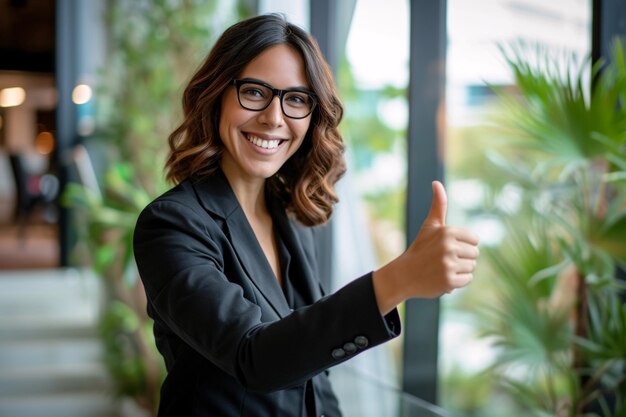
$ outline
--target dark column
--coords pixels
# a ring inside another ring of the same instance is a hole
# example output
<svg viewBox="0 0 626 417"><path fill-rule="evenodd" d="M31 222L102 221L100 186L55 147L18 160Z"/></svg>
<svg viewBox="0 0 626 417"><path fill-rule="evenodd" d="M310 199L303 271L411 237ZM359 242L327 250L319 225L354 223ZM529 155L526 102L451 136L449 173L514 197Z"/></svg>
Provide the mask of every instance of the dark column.
<svg viewBox="0 0 626 417"><path fill-rule="evenodd" d="M611 58L611 50L612 44L618 37L626 47L626 1L622 0L593 0L592 21L592 58L594 63L601 58L609 61ZM617 277L622 280L626 280L626 270L618 265L617 268ZM626 302L626 294L621 296Z"/></svg>
<svg viewBox="0 0 626 417"><path fill-rule="evenodd" d="M338 45L336 44L337 22L336 2L332 0L310 0L310 32L317 40L321 50L330 66L335 70L336 68L338 56Z"/></svg>
<svg viewBox="0 0 626 417"><path fill-rule="evenodd" d="M429 210L432 197L432 181L436 179L443 180L443 128L441 114L444 110L446 34L446 1L413 1L411 2L410 21L410 73L409 96L408 171L407 207L406 223L407 227L407 241L410 242L416 237ZM406 302L404 335L403 391L432 403L437 403L439 301L415 299Z"/></svg>
<svg viewBox="0 0 626 417"><path fill-rule="evenodd" d="M343 0L339 1L329 0L310 0L310 33L316 38L327 61L334 70L336 70L339 60L344 52L347 39L356 3L356 0Z"/></svg>
<svg viewBox="0 0 626 417"><path fill-rule="evenodd" d="M335 1L330 0L310 0L310 32L317 40L321 50L330 66L335 70L336 69L337 47L333 41L336 25ZM332 236L332 221L319 228L319 233L316 234L317 238L317 248L320 279L324 288L331 289L333 237Z"/></svg>
<svg viewBox="0 0 626 417"><path fill-rule="evenodd" d="M592 57L594 62L601 58L608 60L611 58L610 50L615 39L620 38L626 47L626 1L622 0L593 0L592 25ZM617 268L617 278L626 282L626 270L618 265ZM626 295L622 293L622 298L626 303Z"/></svg>
<svg viewBox="0 0 626 417"><path fill-rule="evenodd" d="M67 183L71 181L77 182L71 151L80 139L79 126L83 117L94 116L83 107L81 111L71 98L74 87L80 83L90 84L95 93L97 70L103 66L105 61L104 32L103 19L105 0L56 0L56 78L58 99L57 104L57 163L62 194ZM60 206L59 228L60 260L61 266L69 266L69 254L76 240L71 221L72 209Z"/></svg>
<svg viewBox="0 0 626 417"><path fill-rule="evenodd" d="M60 184L62 193L69 180L71 161L69 153L76 137L76 109L74 104L71 100L71 95L77 76L78 67L76 21L74 1L70 0L57 0L56 19L56 78L58 99L57 110L57 149L56 153ZM69 260L70 240L70 210L61 205L60 209L59 222L60 266L67 266Z"/></svg>
<svg viewBox="0 0 626 417"><path fill-rule="evenodd" d="M347 35L354 7L355 0L343 0L339 2L332 0L310 0L310 32L317 40L321 50L332 69L336 71L339 59L344 50ZM317 235L317 242L320 279L325 288L330 289L332 272L333 231L332 222L320 227L320 231Z"/></svg>
<svg viewBox="0 0 626 417"><path fill-rule="evenodd" d="M626 43L626 2L623 0L593 0L592 25L592 57L594 62L601 57L608 58L611 44L616 37L620 37Z"/></svg>

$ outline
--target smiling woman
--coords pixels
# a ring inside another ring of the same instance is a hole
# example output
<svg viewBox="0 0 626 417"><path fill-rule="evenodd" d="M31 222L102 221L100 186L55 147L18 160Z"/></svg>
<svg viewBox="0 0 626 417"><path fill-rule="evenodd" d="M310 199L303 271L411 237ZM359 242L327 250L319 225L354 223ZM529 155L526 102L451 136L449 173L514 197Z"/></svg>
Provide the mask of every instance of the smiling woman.
<svg viewBox="0 0 626 417"><path fill-rule="evenodd" d="M171 151L167 162L168 178L177 183L191 176L209 174L217 169L227 145L222 135L219 116L227 108L235 110L234 114L256 120L260 123L277 123L267 119L279 115L280 111L272 113L273 106L286 107L284 93L279 100L273 100L275 92L264 111L250 111L251 105L241 104L241 84L235 83L235 79L261 82L265 88L282 88L303 93L310 97L310 114L299 113L297 118L287 116L289 109L279 127L265 127L247 132L254 141L269 144L279 139L279 147L298 151L275 175L269 175L268 185L276 197L287 198L286 203L301 222L309 226L328 221L337 198L332 186L343 174L346 168L342 157L344 145L337 127L344 113L336 93L331 72L316 43L309 40L309 35L293 24L283 33L272 29L268 19L256 29L262 36L250 33L236 33L235 29L226 32L221 42L216 45L189 84L183 97L184 121L169 137ZM285 62L270 62L283 56L290 59ZM286 137L274 137L277 132L288 133ZM303 147L294 146L300 138ZM305 164L303 159L310 159L312 164ZM301 138L293 132L305 135ZM295 97L287 95L287 99Z"/></svg>
<svg viewBox="0 0 626 417"><path fill-rule="evenodd" d="M401 324L396 306L411 297L434 297L470 283L478 251L478 238L465 230L445 227L446 197L442 184L433 183L433 207L424 228L407 252L381 269L366 274L330 295L324 293L318 273L313 226L327 222L337 200L333 186L344 172L343 142L337 128L343 113L329 68L312 37L278 15L263 15L237 23L224 33L185 89L183 99L184 121L169 137L168 177L177 184L146 207L138 219L134 239L134 253L147 296L157 346L164 357L168 373L162 388L159 415L282 417L342 416L328 378L327 369L399 335Z"/></svg>
<svg viewBox="0 0 626 417"><path fill-rule="evenodd" d="M264 51L247 65L241 75L244 80L264 80L262 85L249 82L235 84L227 89L223 98L220 119L220 136L225 148L221 163L221 167L241 202L243 197L241 188L245 183L258 182L260 187L265 180L274 175L279 169L301 146L310 124L310 111L305 106L297 107L304 116L297 112L298 118L292 118L284 112L285 106L293 111L293 106L285 105L285 99L295 95L294 91L283 94L281 90L275 90L269 85L275 85L281 88L292 89L298 86L308 86L302 58L296 50L286 45L276 45ZM274 95L278 91L278 100Z"/></svg>

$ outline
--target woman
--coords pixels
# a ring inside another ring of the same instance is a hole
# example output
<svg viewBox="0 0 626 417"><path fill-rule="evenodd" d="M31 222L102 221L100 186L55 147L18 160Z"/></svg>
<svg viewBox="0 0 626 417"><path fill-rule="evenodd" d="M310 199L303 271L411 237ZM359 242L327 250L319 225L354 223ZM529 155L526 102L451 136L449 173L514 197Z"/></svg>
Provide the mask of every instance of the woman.
<svg viewBox="0 0 626 417"><path fill-rule="evenodd" d="M162 389L159 416L341 416L325 370L358 353L398 336L401 327L396 305L410 297L435 297L469 283L478 253L476 236L467 231L444 227L445 193L440 183L434 183L434 206L420 234L407 252L384 267L359 278L332 295L325 295L318 279L312 226L327 222L337 199L332 188L344 171L342 139L337 130L342 114L330 71L314 41L308 34L274 14L247 19L226 30L186 88L183 99L184 121L169 137L168 178L178 185L152 203L140 214L135 233L135 256L146 291L158 349L164 357L168 374Z"/></svg>

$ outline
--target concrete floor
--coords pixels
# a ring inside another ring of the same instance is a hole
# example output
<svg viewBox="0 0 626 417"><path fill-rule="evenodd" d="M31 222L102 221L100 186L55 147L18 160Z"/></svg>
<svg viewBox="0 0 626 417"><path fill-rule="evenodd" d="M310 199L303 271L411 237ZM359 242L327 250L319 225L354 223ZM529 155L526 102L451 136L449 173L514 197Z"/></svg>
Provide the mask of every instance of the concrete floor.
<svg viewBox="0 0 626 417"><path fill-rule="evenodd" d="M35 212L25 222L16 222L13 218L13 202L7 198L2 198L0 202L0 271L30 269L54 268L59 266L58 225L44 222L41 213Z"/></svg>

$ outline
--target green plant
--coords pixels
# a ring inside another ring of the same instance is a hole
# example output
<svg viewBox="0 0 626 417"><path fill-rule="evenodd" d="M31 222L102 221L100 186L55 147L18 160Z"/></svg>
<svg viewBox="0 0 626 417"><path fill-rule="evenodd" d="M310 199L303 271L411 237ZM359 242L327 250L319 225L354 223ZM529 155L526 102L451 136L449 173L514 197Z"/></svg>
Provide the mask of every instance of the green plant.
<svg viewBox="0 0 626 417"><path fill-rule="evenodd" d="M187 0L108 0L104 20L109 48L105 67L100 70L96 101L96 134L85 142L97 142L100 148L105 148L112 161L100 183L103 193L99 195L83 184L70 184L64 192L65 203L74 208L75 222L81 236L75 250L82 263L91 267L102 277L106 290L106 300L100 326L105 352L105 361L116 383L119 396L132 398L142 407L152 413L156 412L161 381L164 375L163 365L154 345L151 320L147 317L145 295L135 267L132 248L132 237L137 216L146 204L166 189L163 172L168 136L180 119L181 95L186 80L224 28L232 22L250 14L246 1L234 2Z"/></svg>
<svg viewBox="0 0 626 417"><path fill-rule="evenodd" d="M584 70L574 73L572 57L562 69L541 47L529 58L524 55L529 49L519 45L504 54L515 77L516 92L496 90L504 110L497 122L499 140L493 145L501 151L489 156L501 170L502 176L521 193L524 204L516 213L502 212L509 229L503 244L487 253L495 269L494 280L500 300L486 309L483 318L486 334L495 339L500 354L494 370L520 403L537 415L576 416L626 416L626 305L623 298L624 283L617 278L617 271L626 267L626 64L623 43L615 41L610 62L596 62L591 69L592 91L587 94Z"/></svg>
<svg viewBox="0 0 626 417"><path fill-rule="evenodd" d="M104 182L105 195L101 196L82 185L74 183L68 185L64 193L64 204L77 208L77 219L82 225L81 245L76 247L76 254L101 277L105 287L107 300L100 319L100 330L105 350L105 362L116 383L117 395L133 398L143 408L153 411L158 403L160 382L163 376L163 368L149 333L152 324L146 313L146 300L135 270L132 247L133 230L139 212L151 199L147 192L133 184L134 171L128 164L117 163L108 170Z"/></svg>

